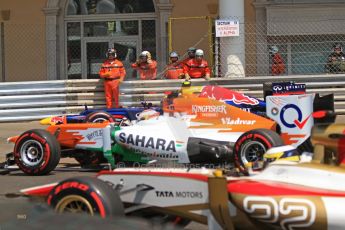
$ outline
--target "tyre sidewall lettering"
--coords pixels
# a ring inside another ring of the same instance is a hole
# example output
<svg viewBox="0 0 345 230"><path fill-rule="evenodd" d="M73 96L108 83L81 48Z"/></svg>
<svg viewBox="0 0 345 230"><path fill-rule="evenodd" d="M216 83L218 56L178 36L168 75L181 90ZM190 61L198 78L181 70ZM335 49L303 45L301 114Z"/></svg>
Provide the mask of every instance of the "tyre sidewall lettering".
<svg viewBox="0 0 345 230"><path fill-rule="evenodd" d="M54 195L56 195L62 191L68 189L73 188L78 189L85 192L89 192L90 187L88 185L80 183L80 182L73 181L69 181L57 186L54 190Z"/></svg>
<svg viewBox="0 0 345 230"><path fill-rule="evenodd" d="M15 145L14 150L15 154L17 152L18 144L19 143L25 138L29 136L31 134L27 133L25 134L20 137L19 138L16 142Z"/></svg>
<svg viewBox="0 0 345 230"><path fill-rule="evenodd" d="M236 142L236 145L235 150L238 152L240 149L243 143L244 142L249 139L253 137L253 134L251 133L246 135L243 136L243 138L242 136L240 140Z"/></svg>
<svg viewBox="0 0 345 230"><path fill-rule="evenodd" d="M102 218L106 217L106 213L107 213L105 206L103 204L103 200L89 185L76 181L67 181L55 187L51 192L48 197L47 200L48 205L53 205L53 206L57 205L60 200L64 197L70 195L77 195L82 197L88 200L95 211L100 214Z"/></svg>
<svg viewBox="0 0 345 230"><path fill-rule="evenodd" d="M272 145L267 138L260 134L257 134L257 133L253 135L253 140L257 140L262 141L265 145L267 149L272 147Z"/></svg>
<svg viewBox="0 0 345 230"><path fill-rule="evenodd" d="M44 155L42 163L43 163L40 167L39 169L42 170L44 169L47 164L48 164L51 152L50 149L50 147L47 142L45 145L44 151Z"/></svg>
<svg viewBox="0 0 345 230"><path fill-rule="evenodd" d="M41 137L34 133L31 133L30 136L31 137L43 145L45 145L46 141L45 139Z"/></svg>
<svg viewBox="0 0 345 230"><path fill-rule="evenodd" d="M272 147L272 143L264 136L258 133L250 133L246 135L245 135L239 139L236 143L235 148L235 152L237 153L241 153L242 149L242 146L244 146L244 144L252 141L258 141L263 144L266 148L266 150ZM243 166L240 159L240 154L234 154L235 164L239 167L243 167Z"/></svg>
<svg viewBox="0 0 345 230"><path fill-rule="evenodd" d="M26 173L37 173L45 169L49 161L51 153L49 145L45 139L34 133L28 133L30 132L27 133L22 135L18 140L15 145L14 150L14 156L16 163L21 170ZM33 168L32 166L26 165L22 159L21 160L20 148L20 144L27 140L32 139L38 142L42 145L43 153L43 157L42 161L36 166L40 166L37 168Z"/></svg>
<svg viewBox="0 0 345 230"><path fill-rule="evenodd" d="M124 207L121 199L119 195L117 190L106 182L93 177L80 176L82 177L71 178L61 182L54 187L50 192L47 199L47 202L51 207L60 212L68 211L68 208L73 207L68 205L74 205L71 203L80 201L77 197L83 198L85 199L83 203L87 206L91 206L94 214L98 214L102 217L124 215ZM85 209L81 209L88 213L89 208ZM68 197L73 199L64 199ZM90 205L86 204L86 200L88 204ZM65 201L69 203L63 202ZM72 197L77 196L74 198Z"/></svg>

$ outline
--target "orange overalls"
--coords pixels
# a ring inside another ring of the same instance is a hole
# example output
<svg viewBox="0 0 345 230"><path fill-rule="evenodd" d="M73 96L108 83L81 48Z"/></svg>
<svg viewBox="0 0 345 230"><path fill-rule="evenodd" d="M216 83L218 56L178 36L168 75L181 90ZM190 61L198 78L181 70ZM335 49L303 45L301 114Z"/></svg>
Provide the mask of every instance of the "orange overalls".
<svg viewBox="0 0 345 230"><path fill-rule="evenodd" d="M194 59L194 58L186 57L188 58L186 58L180 62L184 64L182 65L186 65L187 62Z"/></svg>
<svg viewBox="0 0 345 230"><path fill-rule="evenodd" d="M272 75L280 75L285 73L285 65L283 60L280 54L279 53L275 53L277 54L274 54L272 58L272 62L271 71Z"/></svg>
<svg viewBox="0 0 345 230"><path fill-rule="evenodd" d="M125 77L126 73L125 69L122 62L116 59L112 60L107 60L103 63L99 72L100 78L104 79L104 85L106 104L107 108L112 108L112 98L114 99L115 103L115 108L119 108L119 83L123 81Z"/></svg>
<svg viewBox="0 0 345 230"><path fill-rule="evenodd" d="M152 80L156 79L157 73L157 62L153 60L150 60L150 63L144 63L144 62L137 64L139 63L134 63L131 65L133 69L139 71L139 75L141 80Z"/></svg>
<svg viewBox="0 0 345 230"><path fill-rule="evenodd" d="M188 61L187 61L184 66L184 71L185 75L187 72L191 78L202 78L206 76L206 74L210 74L210 69L209 69L207 61L203 59L199 61L196 60L196 59L192 59Z"/></svg>
<svg viewBox="0 0 345 230"><path fill-rule="evenodd" d="M184 74L184 69L183 71L184 66L183 64L179 62L169 64L166 68L165 77L167 79L178 79L183 78Z"/></svg>

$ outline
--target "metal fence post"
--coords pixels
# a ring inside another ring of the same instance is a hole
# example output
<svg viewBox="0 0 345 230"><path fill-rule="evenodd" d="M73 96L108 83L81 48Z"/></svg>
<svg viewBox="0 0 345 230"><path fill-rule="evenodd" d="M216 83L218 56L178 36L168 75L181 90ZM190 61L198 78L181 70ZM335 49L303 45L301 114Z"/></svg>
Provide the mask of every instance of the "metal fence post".
<svg viewBox="0 0 345 230"><path fill-rule="evenodd" d="M213 38L213 25L212 21L213 21L212 17L207 17L208 23L208 39L209 45L208 43L209 47L209 55L210 65L212 69L214 69L214 65L213 56L214 56L213 49L213 43L214 45Z"/></svg>
<svg viewBox="0 0 345 230"><path fill-rule="evenodd" d="M168 47L169 53L172 52L172 18L169 18L168 23Z"/></svg>
<svg viewBox="0 0 345 230"><path fill-rule="evenodd" d="M5 68L5 45L4 38L5 40L4 35L4 22L1 22L1 26L0 30L1 36L0 34L1 38L0 37L1 44L1 76L2 82L5 82L6 81Z"/></svg>

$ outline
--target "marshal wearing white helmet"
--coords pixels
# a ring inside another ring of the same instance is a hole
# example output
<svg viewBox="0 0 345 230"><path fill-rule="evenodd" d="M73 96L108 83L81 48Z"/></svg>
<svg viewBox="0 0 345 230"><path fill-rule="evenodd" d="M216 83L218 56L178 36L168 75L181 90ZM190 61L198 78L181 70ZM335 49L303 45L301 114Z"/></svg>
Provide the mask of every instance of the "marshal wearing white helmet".
<svg viewBox="0 0 345 230"><path fill-rule="evenodd" d="M274 75L281 75L285 73L285 68L284 60L279 52L279 50L277 46L275 45L273 45L269 47L269 51L271 58L271 74Z"/></svg>
<svg viewBox="0 0 345 230"><path fill-rule="evenodd" d="M179 79L184 78L184 74L183 65L182 63L178 61L179 57L178 53L174 51L172 52L171 52L169 56L170 58L170 64L167 65L165 69L165 72L164 77L167 79Z"/></svg>
<svg viewBox="0 0 345 230"><path fill-rule="evenodd" d="M195 52L195 58L191 59L185 63L184 69L184 73L187 80L191 79L192 78L204 78L207 80L211 79L210 78L210 70L208 64L208 62L203 58L204 56L204 51L200 49L197 49Z"/></svg>
<svg viewBox="0 0 345 230"><path fill-rule="evenodd" d="M157 62L151 58L153 57L149 51L141 51L143 52L139 55L139 59L136 62L131 65L132 68L138 71L140 79L143 80L152 80L156 79L157 75Z"/></svg>
<svg viewBox="0 0 345 230"><path fill-rule="evenodd" d="M195 53L195 57L203 57L204 55L204 51L200 49L197 49Z"/></svg>

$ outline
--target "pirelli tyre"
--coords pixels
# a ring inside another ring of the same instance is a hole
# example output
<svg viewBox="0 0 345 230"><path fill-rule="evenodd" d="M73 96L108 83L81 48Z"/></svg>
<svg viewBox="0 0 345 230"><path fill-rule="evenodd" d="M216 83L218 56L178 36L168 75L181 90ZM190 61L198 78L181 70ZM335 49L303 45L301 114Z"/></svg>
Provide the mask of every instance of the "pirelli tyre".
<svg viewBox="0 0 345 230"><path fill-rule="evenodd" d="M112 115L106 112L99 112L95 111L97 112L93 112L87 115L84 121L86 123L102 123L106 121L109 122L114 123L115 121L115 120Z"/></svg>
<svg viewBox="0 0 345 230"><path fill-rule="evenodd" d="M52 134L45 130L38 129L34 129L25 132L19 136L15 144L14 149L14 158L15 162L22 171L27 174L32 175L44 175L50 173L56 167L60 160L60 146L56 138Z"/></svg>
<svg viewBox="0 0 345 230"><path fill-rule="evenodd" d="M124 208L117 191L109 184L96 178L90 177L75 177L63 181L54 187L47 198L47 203L54 208L57 213L81 213L91 215L91 216L98 215L103 218L115 216L124 216Z"/></svg>
<svg viewBox="0 0 345 230"><path fill-rule="evenodd" d="M241 171L245 171L248 164L249 163L263 160L263 155L269 148L284 145L284 143L280 136L275 132L271 130L265 129L254 129L256 130L251 130L241 135L236 142L234 148L234 160L235 166L239 168Z"/></svg>

